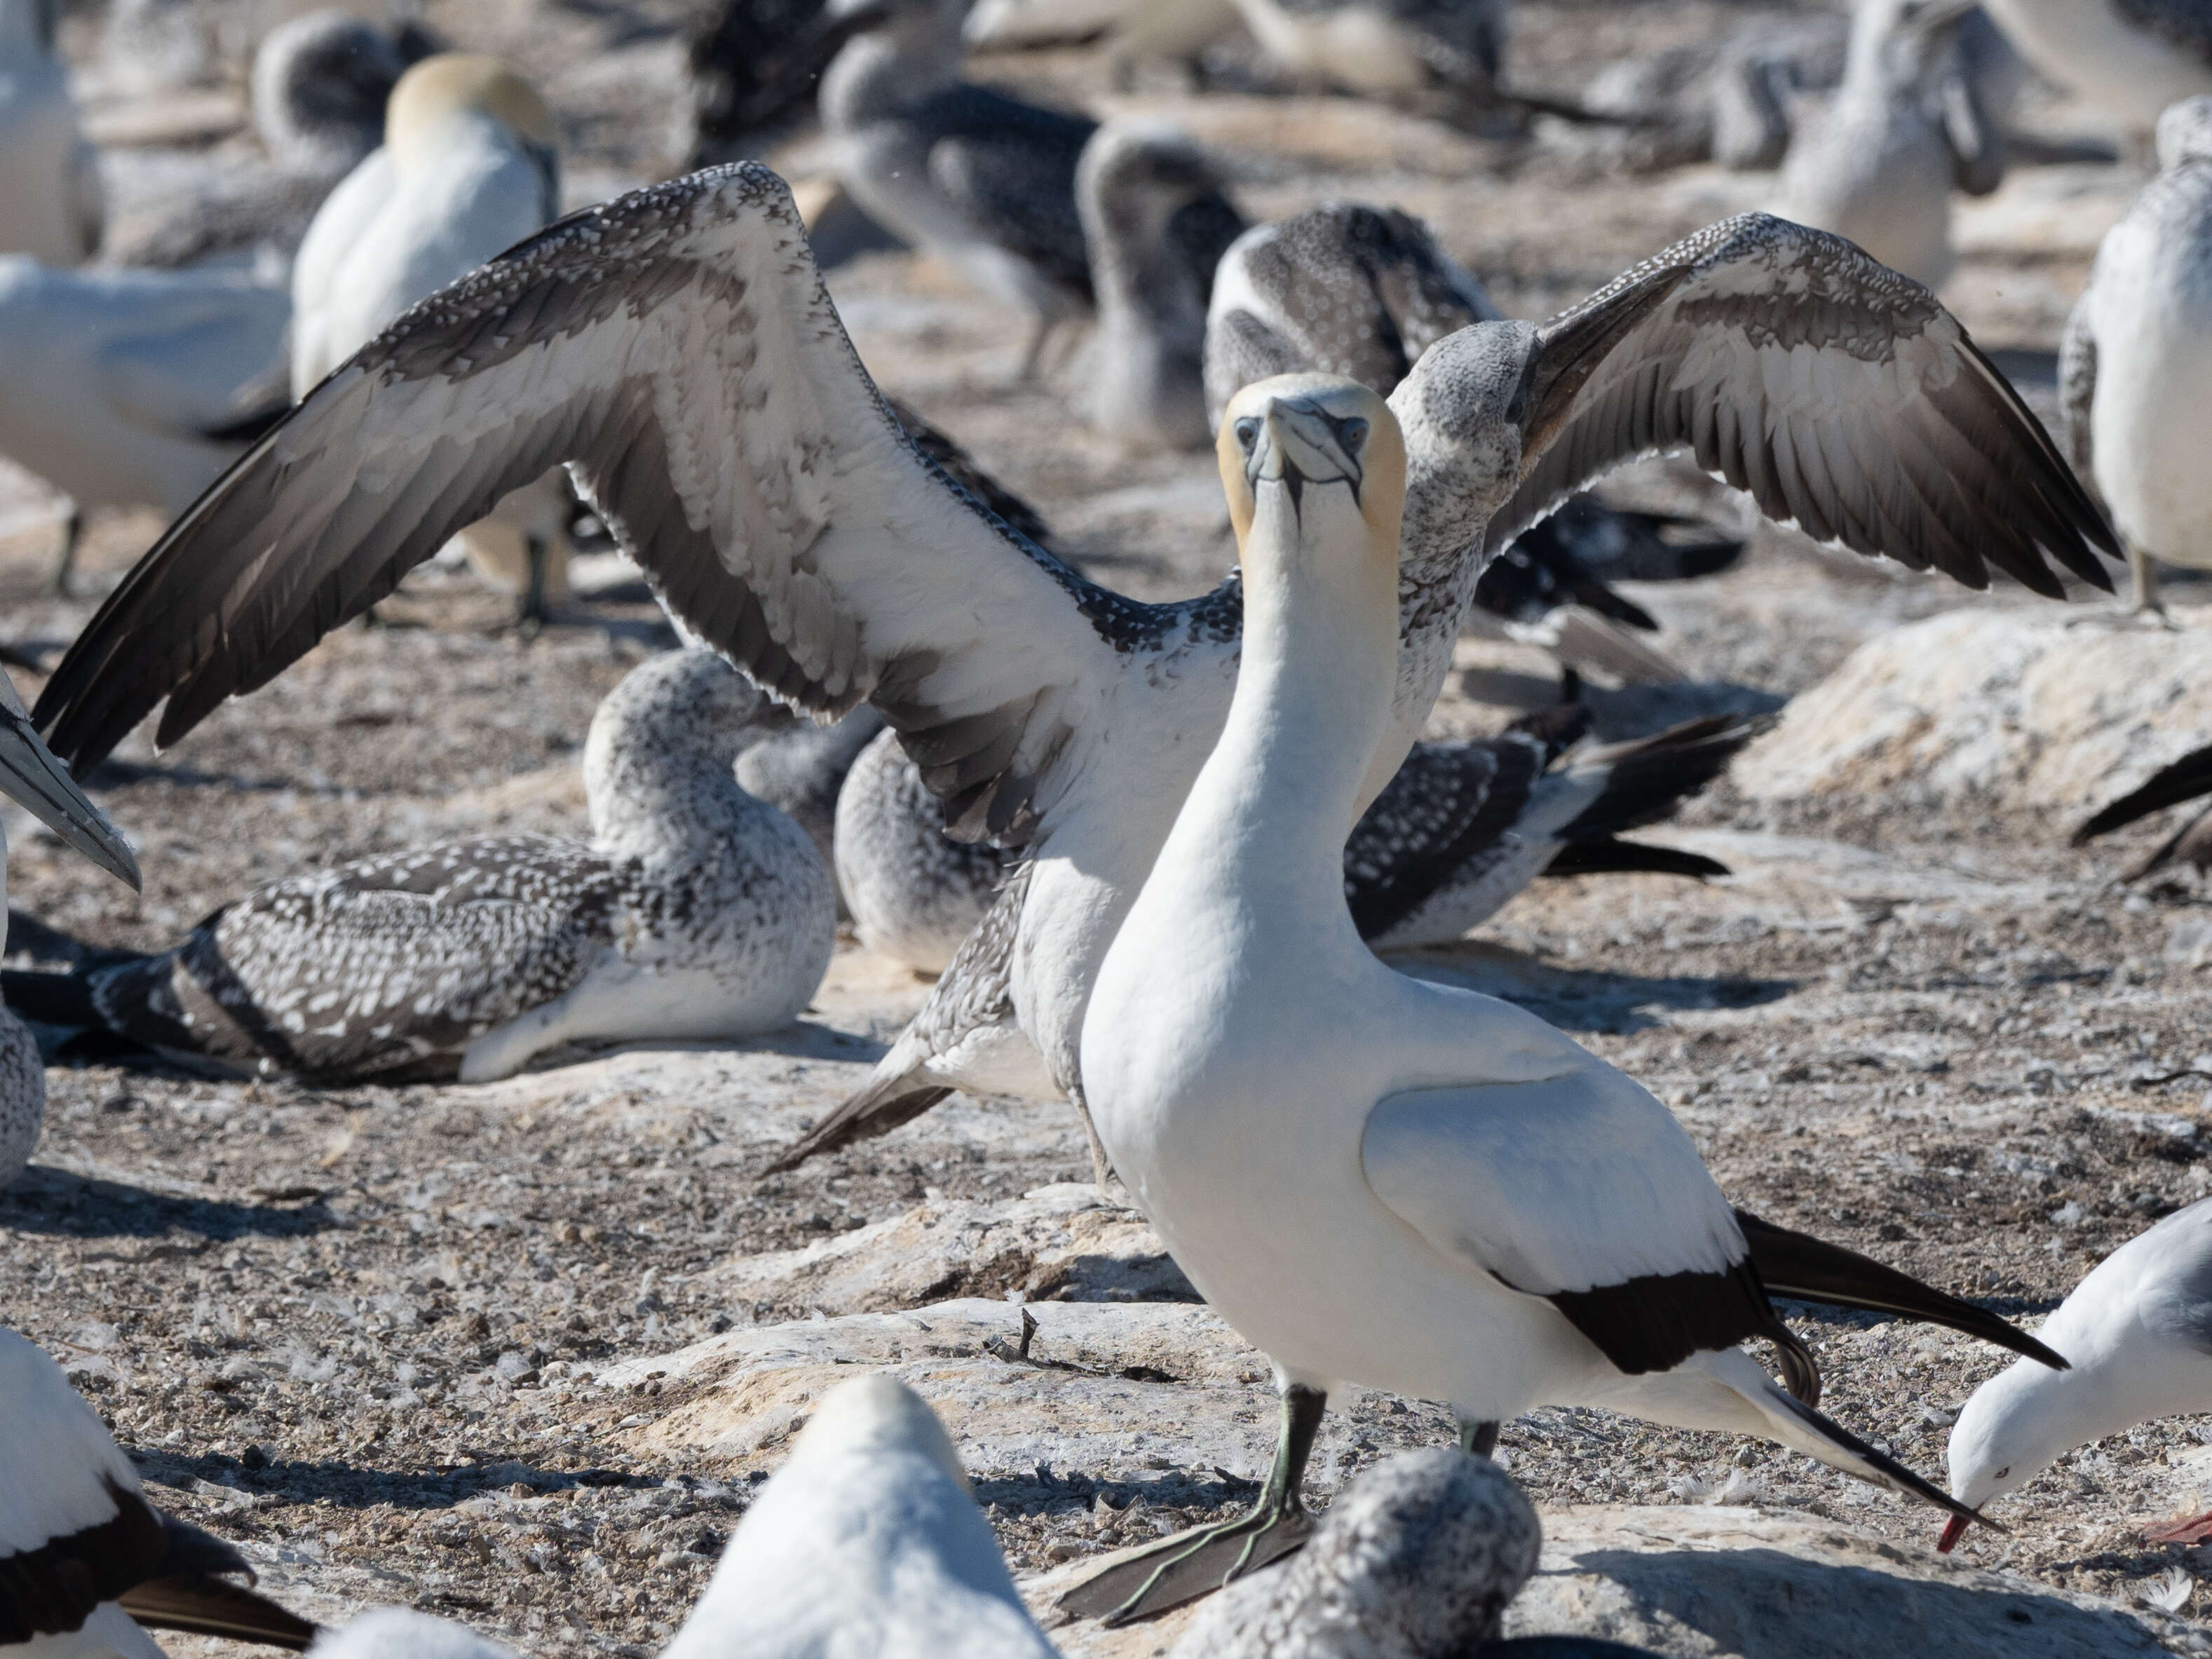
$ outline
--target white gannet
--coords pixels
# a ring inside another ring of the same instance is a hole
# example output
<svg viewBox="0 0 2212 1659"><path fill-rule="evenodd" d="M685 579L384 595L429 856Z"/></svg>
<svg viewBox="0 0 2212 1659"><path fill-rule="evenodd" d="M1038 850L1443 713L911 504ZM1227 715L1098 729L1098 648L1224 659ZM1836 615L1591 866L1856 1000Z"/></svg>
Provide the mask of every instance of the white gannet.
<svg viewBox="0 0 2212 1659"><path fill-rule="evenodd" d="M2003 132L1980 107L1974 80L1958 73L1958 34L1973 0L1856 0L1844 78L1825 112L1791 142L1781 179L1781 215L1850 238L1881 262L1932 288L1948 279L1956 260L1950 237L1950 196L1954 186L1984 195L2002 182Z"/></svg>
<svg viewBox="0 0 2212 1659"><path fill-rule="evenodd" d="M568 219L417 307L320 386L152 549L73 644L41 695L37 718L60 757L89 765L167 698L156 738L169 744L231 695L266 683L504 492L560 459L678 618L792 704L831 716L869 701L897 728L957 834L1030 849L984 930L1007 950L998 984L945 982L877 1072L875 1121L914 1095L961 1086L1079 1097L1079 1030L1093 973L1226 712L1239 643L1239 582L1174 605L1142 604L1101 587L992 517L916 450L862 369L811 262L788 190L766 168L738 163L639 191ZM1435 700L1486 558L1591 477L1636 453L1680 447L1815 536L1983 585L1995 566L2046 595L2064 591L2045 557L2105 586L2103 520L2026 406L1934 297L1834 238L1753 214L1717 224L1645 263L1554 321L1467 329L1431 348L1393 395L1413 453L1401 595L1401 658L1391 726L1370 763L1377 791L1395 770ZM1515 354L1517 478L1498 473L1499 431L1478 399L1502 350Z"/></svg>
<svg viewBox="0 0 2212 1659"><path fill-rule="evenodd" d="M250 1565L232 1544L150 1507L133 1464L44 1350L13 1330L0 1327L0 1652L28 1659L164 1659L143 1627L205 1633L297 1650L307 1648L317 1628L250 1589L226 1582L226 1576L253 1577Z"/></svg>
<svg viewBox="0 0 2212 1659"><path fill-rule="evenodd" d="M2104 239L2061 342L2059 383L2064 434L2075 468L2095 483L2126 550L2137 609L2160 610L2156 562L2212 571L2212 477L2203 460L2212 435L2212 94L2179 101L2160 117L2155 134L2159 173Z"/></svg>
<svg viewBox="0 0 2212 1659"><path fill-rule="evenodd" d="M1027 1613L944 1428L921 1398L893 1377L881 1374L844 1382L824 1395L776 1474L758 1492L734 1531L698 1604L662 1655L666 1659L810 1659L814 1655L961 1656L961 1659L1054 1659L1054 1650Z"/></svg>
<svg viewBox="0 0 2212 1659"><path fill-rule="evenodd" d="M1681 1126L1651 1094L1536 1017L1497 999L1413 979L1381 964L1359 939L1341 893L1341 846L1373 792L1367 763L1391 720L1406 449L1389 406L1357 381L1305 374L1256 383L1230 404L1218 447L1245 576L1245 647L1224 730L1103 960L1083 1027L1083 1085L1097 1133L1139 1206L1211 1306L1273 1360L1283 1401L1282 1439L1260 1499L1248 1516L1152 1547L1079 1585L1060 1605L1126 1621L1194 1598L1293 1547L1312 1528L1299 1499L1305 1462L1330 1391L1352 1384L1449 1402L1474 1440L1538 1403L1598 1405L1681 1426L1763 1435L1849 1473L1966 1513L1927 1482L1817 1413L1809 1357L1773 1310L1735 1218ZM1480 388L1468 388L1498 439L1491 458L1501 492L1516 479L1526 334L1494 324ZM1794 1382L1787 1391L1736 1345L1754 1339L1775 1343Z"/></svg>
<svg viewBox="0 0 2212 1659"><path fill-rule="evenodd" d="M1493 1462L1450 1448L1432 1448L1396 1455L1362 1474L1333 1501L1298 1557L1279 1572L1216 1597L1188 1624L1168 1659L1437 1659L1437 1656L1489 1654L1506 1606L1536 1571L1540 1538L1539 1516L1516 1483Z"/></svg>
<svg viewBox="0 0 2212 1659"><path fill-rule="evenodd" d="M23 253L53 266L72 266L93 257L100 248L104 207L96 154L81 129L64 67L54 51L53 26L57 8L48 0L0 0L0 253Z"/></svg>
<svg viewBox="0 0 2212 1659"><path fill-rule="evenodd" d="M2063 1372L2021 1362L1983 1383L1968 1401L1951 1429L1947 1454L1953 1498L1976 1510L2021 1486L2074 1448L2159 1419L2212 1410L2212 1200L2202 1200L2165 1218L2114 1251L2087 1274L2042 1326L2038 1337L2072 1363ZM2195 1542L2212 1533L2212 1516L2160 1529L2159 1535ZM1938 1548L1948 1552L1965 1524L1954 1517L1943 1531Z"/></svg>
<svg viewBox="0 0 2212 1659"><path fill-rule="evenodd" d="M2212 15L2200 0L1985 0L1989 12L2042 75L2109 111L2138 132L2148 132L2168 104L2212 90Z"/></svg>
<svg viewBox="0 0 2212 1659"><path fill-rule="evenodd" d="M0 256L0 451L65 493L72 503L56 583L66 587L83 511L94 507L149 505L179 514L286 406L283 350L291 305L283 293L235 274L50 268L23 256Z"/></svg>
<svg viewBox="0 0 2212 1659"><path fill-rule="evenodd" d="M1083 149L1075 179L1076 198L1089 252L1098 322L1086 383L1086 415L1095 427L1127 447L1202 449L1211 439L1204 386L1207 317L1216 266L1246 223L1225 195L1218 169L1184 133L1157 120L1121 120L1102 125Z"/></svg>
<svg viewBox="0 0 2212 1659"><path fill-rule="evenodd" d="M39 738L11 683L0 670L0 792L25 807L68 843L134 888L140 886L140 874L130 847L103 813L86 796ZM21 1172L36 1150L43 1126L46 1105L45 1071L34 1036L13 1012L0 1006L0 1188L5 1188ZM0 835L0 900L5 900L7 848L4 835Z"/></svg>
<svg viewBox="0 0 2212 1659"><path fill-rule="evenodd" d="M920 972L941 975L988 913L1013 862L1013 855L987 843L961 842L945 834L939 805L894 732L886 729L859 753L836 798L835 854L839 888L861 945Z"/></svg>
<svg viewBox="0 0 2212 1659"><path fill-rule="evenodd" d="M301 242L293 272L292 392L300 398L410 306L550 222L559 213L557 136L550 113L534 87L495 58L450 52L425 58L408 70L392 88L385 119L386 140L331 191ZM568 490L556 472L550 472L503 498L482 521L459 532L469 561L490 580L518 593L522 618L537 623L567 597Z"/></svg>
<svg viewBox="0 0 2212 1659"><path fill-rule="evenodd" d="M17 975L4 981L34 1019L108 1029L137 1042L334 1079L377 1074L452 1074L471 1082L507 1076L546 1049L576 1040L731 1042L786 1025L806 1006L828 965L836 923L831 877L811 842L791 820L739 787L731 768L766 699L710 651L667 653L634 669L600 705L586 741L584 771L593 834L589 842L532 836L478 840L415 848L276 883L218 910L173 949L66 976Z"/></svg>
<svg viewBox="0 0 2212 1659"><path fill-rule="evenodd" d="M2212 746L2191 751L2160 770L2135 790L2106 805L2073 833L2072 844L2077 846L2163 809L2212 796ZM2212 868L2212 807L2200 808L2175 832L2121 878L2132 881L2180 862L2191 863L2201 874Z"/></svg>
<svg viewBox="0 0 2212 1659"><path fill-rule="evenodd" d="M1076 204L1075 175L1080 153L1098 124L961 80L961 25L969 0L832 0L831 13L854 34L823 74L818 103L847 191L867 214L915 247L928 250L984 290L1028 315L1031 326L1019 374L1024 381L1035 377L1053 328L1088 313L1093 300L1089 256Z"/></svg>

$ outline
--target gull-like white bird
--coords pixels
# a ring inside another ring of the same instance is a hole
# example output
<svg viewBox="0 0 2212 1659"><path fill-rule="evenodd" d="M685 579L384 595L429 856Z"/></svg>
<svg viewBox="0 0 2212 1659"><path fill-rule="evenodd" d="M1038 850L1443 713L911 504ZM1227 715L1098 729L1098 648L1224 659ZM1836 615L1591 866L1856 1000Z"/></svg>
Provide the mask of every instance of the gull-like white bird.
<svg viewBox="0 0 2212 1659"><path fill-rule="evenodd" d="M71 497L72 506L58 581L65 586L83 512L92 507L151 505L172 515L181 511L285 409L284 349L291 307L284 293L234 274L49 268L26 256L0 256L0 451Z"/></svg>
<svg viewBox="0 0 2212 1659"><path fill-rule="evenodd" d="M1831 1422L1768 1376L1737 1344L1772 1341L1795 1377L1810 1362L1771 1306L1738 1222L1683 1128L1650 1093L1534 1015L1497 999L1409 978L1380 963L1359 939L1341 892L1340 848L1374 792L1366 766L1391 716L1406 449L1389 406L1362 385L1338 377L1297 374L1257 383L1231 402L1220 438L1221 468L1245 571L1245 647L1225 726L1101 966L1081 1037L1085 1098L1113 1164L1206 1302L1273 1360L1285 1406L1278 1455L1250 1515L1140 1553L1071 1590L1062 1607L1126 1621L1188 1600L1302 1542L1311 1524L1298 1500L1305 1462L1331 1390L1352 1384L1449 1402L1477 1445L1502 1421L1541 1403L1597 1405L1682 1426L1762 1435L1851 1474L1958 1510L1939 1490ZM1496 433L1500 488L1516 475L1522 337L1511 325L1486 325L1496 343L1470 415Z"/></svg>
<svg viewBox="0 0 2212 1659"><path fill-rule="evenodd" d="M812 1659L812 1656L877 1655L907 1659L959 1655L963 1659L1053 1659L1054 1650L1028 1614L944 1428L921 1399L893 1377L879 1375L853 1379L828 1392L794 1443L789 1458L758 1493L732 1534L700 1601L662 1656L665 1659Z"/></svg>
<svg viewBox="0 0 2212 1659"><path fill-rule="evenodd" d="M138 1474L97 1417L43 1349L14 1331L0 1327L0 1653L23 1659L164 1659L145 1627L208 1633L295 1650L307 1648L317 1628L225 1576L253 1577L247 1561L227 1541L155 1510L144 1498Z"/></svg>
<svg viewBox="0 0 2212 1659"><path fill-rule="evenodd" d="M65 69L54 52L53 24L58 8L48 0L0 0L0 253L23 253L50 265L72 267L98 252L102 237L104 207L96 155L80 126Z"/></svg>
<svg viewBox="0 0 2212 1659"><path fill-rule="evenodd" d="M2019 1362L1979 1386L1951 1429L1947 1454L1952 1496L1974 1510L2018 1490L2074 1448L2159 1419L2212 1410L2212 1200L2202 1200L2165 1218L2114 1251L2087 1275L2039 1330L2039 1339L2071 1362L2063 1372ZM2212 1516L2159 1529L2158 1537L2195 1542L2212 1534ZM1943 1531L1938 1549L1949 1551L1966 1524L1955 1516Z"/></svg>
<svg viewBox="0 0 2212 1659"><path fill-rule="evenodd" d="M514 836L422 847L279 881L222 908L170 951L117 960L112 952L69 975L14 973L3 981L20 1009L43 1024L107 1030L136 1042L328 1079L453 1073L470 1082L507 1076L549 1048L576 1041L732 1041L788 1024L813 996L834 948L835 900L829 869L804 830L737 783L732 770L768 700L712 652L690 649L651 659L623 678L594 714L583 763L592 839Z"/></svg>
<svg viewBox="0 0 2212 1659"><path fill-rule="evenodd" d="M2100 246L2088 284L2073 309L2061 343L2059 383L2065 435L2075 469L2095 482L2126 550L2137 609L2159 610L2157 562L2212 571L2212 474L2202 462L2212 434L2212 94L2178 101L2159 118L2155 142L2160 171Z"/></svg>
<svg viewBox="0 0 2212 1659"><path fill-rule="evenodd" d="M557 136L551 114L536 88L507 64L488 56L447 52L426 58L407 70L392 88L385 118L385 141L332 191L307 231L294 265L291 386L300 398L414 304L542 228L559 213ZM519 593L523 617L535 622L567 597L568 491L558 474L549 472L503 498L484 520L461 531L463 551L484 575Z"/></svg>
<svg viewBox="0 0 2212 1659"><path fill-rule="evenodd" d="M2148 132L2168 104L2212 90L2212 12L2199 0L1985 0L1988 10L2042 75L2109 111L2138 132Z"/></svg>
<svg viewBox="0 0 2212 1659"><path fill-rule="evenodd" d="M1950 237L1950 195L1954 187L1984 195L2002 181L2002 131L1979 104L1977 81L1958 72L1959 33L1975 0L1856 0L1844 78L1821 118L1792 141L1782 175L1782 215L1847 237L1885 264L1932 288L1948 279L1956 260Z"/></svg>
<svg viewBox="0 0 2212 1659"><path fill-rule="evenodd" d="M1080 1096L1079 1026L1092 975L1226 713L1241 635L1239 580L1174 605L1145 605L1101 587L992 517L914 446L862 369L808 255L803 225L781 179L741 163L642 191L566 220L416 307L324 382L150 551L72 646L41 696L38 720L63 757L88 765L167 698L157 738L170 743L233 693L262 685L507 491L562 459L674 616L793 705L831 716L869 701L897 728L956 834L1030 849L993 916L1004 966L940 993L881 1066L873 1128L913 1097L960 1085ZM1431 349L1394 394L1413 454L1400 601L1401 652L1390 726L1369 762L1376 790L1395 773L1437 695L1485 562L1591 476L1635 453L1680 446L1814 535L1984 584L1994 565L2046 594L2063 592L2045 556L2105 585L2102 519L2017 396L1934 298L1832 237L1752 215L1690 238L1545 326L1463 331ZM1475 398L1499 350L1515 362L1515 470Z"/></svg>

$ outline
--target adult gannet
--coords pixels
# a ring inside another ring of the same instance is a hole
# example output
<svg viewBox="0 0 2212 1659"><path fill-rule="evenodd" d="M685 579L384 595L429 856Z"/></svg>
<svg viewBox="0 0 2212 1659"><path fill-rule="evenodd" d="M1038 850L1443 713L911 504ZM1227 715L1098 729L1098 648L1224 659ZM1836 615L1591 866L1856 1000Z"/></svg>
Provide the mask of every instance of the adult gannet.
<svg viewBox="0 0 2212 1659"><path fill-rule="evenodd" d="M1792 140L1783 173L1781 212L1784 216L1848 237L1883 263L1932 288L1948 280L1956 259L1950 240L1949 198L1954 186L1985 195L2002 181L2002 131L1979 106L1975 79L1957 73L1957 36L1975 0L1856 0L1844 78L1822 118Z"/></svg>
<svg viewBox="0 0 2212 1659"><path fill-rule="evenodd" d="M1245 574L1245 647L1225 726L1102 963L1081 1035L1084 1088L1097 1133L1139 1204L1210 1304L1273 1360L1283 1400L1283 1438L1251 1515L1147 1550L1070 1591L1062 1607L1127 1620L1189 1600L1295 1546L1311 1529L1298 1494L1328 1392L1351 1383L1451 1402L1470 1437L1540 1403L1601 1405L1679 1425L1763 1435L1856 1475L1970 1513L1778 1385L1737 1344L1768 1340L1801 1377L1810 1360L1771 1307L1736 1219L1682 1127L1653 1096L1538 1018L1501 1000L1406 977L1378 962L1360 939L1341 895L1341 846L1371 794L1365 760L1384 739L1395 694L1399 538L1408 456L1389 404L1342 377L1296 374L1249 386L1226 410L1218 448ZM1506 441L1492 460L1504 485L1519 474L1512 404L1524 395L1522 342L1510 325L1488 325L1494 343L1467 391Z"/></svg>
<svg viewBox="0 0 2212 1659"><path fill-rule="evenodd" d="M411 306L549 223L559 212L557 136L550 113L535 88L504 62L480 55L447 52L416 63L393 86L385 118L386 140L331 191L305 235L294 266L291 385L295 399L307 393ZM519 593L521 617L537 623L567 596L568 494L563 479L550 471L502 499L483 521L459 532L469 560L492 580Z"/></svg>
<svg viewBox="0 0 2212 1659"><path fill-rule="evenodd" d="M156 1510L145 1501L137 1471L45 1351L15 1331L0 1327L0 1651L27 1659L164 1659L145 1627L200 1632L296 1650L307 1648L317 1628L250 1589L226 1582L227 1576L253 1577L249 1564L229 1542Z"/></svg>
<svg viewBox="0 0 2212 1659"><path fill-rule="evenodd" d="M567 219L416 307L322 384L161 539L78 637L40 697L39 722L64 758L89 765L167 697L156 738L171 743L230 695L263 684L503 493L561 459L676 617L792 704L830 715L871 701L901 732L956 833L1030 848L985 931L1010 944L1000 992L945 981L879 1073L874 1119L917 1094L959 1086L1079 1094L1079 1033L1092 975L1225 714L1238 647L1240 583L1176 605L1142 605L1099 586L992 518L916 451L862 370L811 261L789 191L765 168L739 163L642 191ZM1814 535L1983 585L1994 565L2046 595L2064 591L2045 557L2103 585L2104 523L2032 415L1935 298L1835 238L1756 215L1721 222L1645 263L1552 323L1467 329L1431 348L1394 394L1413 455L1401 595L1401 664L1391 726L1370 762L1372 791L1394 774L1437 694L1484 559L1595 472L1647 450L1692 446L1704 464ZM1516 394L1503 419L1479 400L1499 352L1516 364Z"/></svg>
<svg viewBox="0 0 2212 1659"><path fill-rule="evenodd" d="M82 131L64 69L52 48L56 8L46 0L0 0L0 253L23 253L52 265L70 267L93 257L100 247L104 208L96 154Z"/></svg>
<svg viewBox="0 0 2212 1659"><path fill-rule="evenodd" d="M1076 199L1087 245L1098 321L1085 410L1094 426L1124 444L1161 448L1203 448L1210 438L1204 384L1207 318L1215 271L1224 252L1247 228L1226 195L1218 169L1185 134L1155 120L1125 120L1106 123L1085 145L1075 176Z"/></svg>
<svg viewBox="0 0 2212 1659"><path fill-rule="evenodd" d="M758 1493L734 1532L700 1601L662 1659L802 1659L818 1655L973 1656L973 1659L1054 1659L1054 1651L1026 1611L945 1431L927 1406L896 1379L882 1374L848 1380L826 1394L793 1445L790 1457Z"/></svg>
<svg viewBox="0 0 2212 1659"><path fill-rule="evenodd" d="M89 800L40 740L5 671L0 671L0 792L25 807L69 844L136 889L141 879L132 851L105 815ZM34 1036L13 1012L0 1006L0 1189L15 1180L34 1153L43 1127L46 1099L44 1067ZM0 834L0 899L5 899L7 849L4 834Z"/></svg>
<svg viewBox="0 0 2212 1659"><path fill-rule="evenodd" d="M235 274L51 268L24 256L0 256L0 451L65 493L72 501L56 584L67 586L83 512L93 507L153 505L171 514L181 512L285 407L283 358L290 304L284 294Z"/></svg>
<svg viewBox="0 0 2212 1659"><path fill-rule="evenodd" d="M969 0L831 0L830 14L854 34L823 74L818 102L846 188L866 213L915 247L927 249L1031 320L1019 378L1033 379L1054 327L1087 313L1093 301L1089 256L1076 204L1075 175L1080 153L1098 124L960 79L961 24Z"/></svg>
<svg viewBox="0 0 2212 1659"><path fill-rule="evenodd" d="M2166 106L2184 98L2212 92L2212 15L2199 0L1985 0L1989 10L2040 73L2119 117L2138 132L2149 132Z"/></svg>
<svg viewBox="0 0 2212 1659"><path fill-rule="evenodd" d="M2202 461L2212 431L2212 94L2178 101L2158 118L2155 141L2159 173L2100 244L2087 285L2071 313L2062 342L2059 382L2064 433L2075 467L2096 483L2127 553L2137 609L2160 610L2155 562L2212 570L2212 479Z"/></svg>
<svg viewBox="0 0 2212 1659"><path fill-rule="evenodd" d="M586 741L584 771L593 832L590 842L522 836L424 847L277 882L217 911L172 950L62 976L19 974L6 981L23 1009L45 1024L104 1027L136 1042L333 1079L384 1074L458 1074L465 1082L507 1076L546 1049L574 1041L714 1041L746 1038L790 1023L812 997L834 947L835 901L829 871L805 833L736 783L731 765L767 700L711 651L670 652L635 669L600 705Z"/></svg>
<svg viewBox="0 0 2212 1659"><path fill-rule="evenodd" d="M2072 1363L2063 1372L2018 1363L1981 1385L1966 1404L1951 1431L1947 1454L1953 1498L1978 1511L1996 1498L2017 1491L2060 1457L2079 1446L2159 1419L2212 1410L2212 1200L2204 1200L2169 1216L2111 1254L2086 1276L2041 1328L2039 1336ZM2155 1537L2193 1543L2212 1535L2212 1515L2158 1529ZM1964 1521L1955 1516L1942 1533L1938 1549L1948 1552L1963 1531Z"/></svg>

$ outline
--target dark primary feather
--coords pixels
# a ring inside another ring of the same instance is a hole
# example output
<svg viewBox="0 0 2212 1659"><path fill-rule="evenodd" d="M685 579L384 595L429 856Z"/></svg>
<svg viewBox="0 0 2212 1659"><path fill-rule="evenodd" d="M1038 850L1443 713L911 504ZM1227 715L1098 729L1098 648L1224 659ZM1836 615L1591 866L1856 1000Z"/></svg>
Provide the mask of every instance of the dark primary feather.
<svg viewBox="0 0 2212 1659"><path fill-rule="evenodd" d="M1524 483L1490 524L1486 540L1498 547L1599 472L1640 454L1688 446L1706 470L1750 492L1768 517L1797 522L1809 535L1985 587L1992 566L2050 598L2064 592L2046 557L2106 592L2112 581L2097 552L2118 553L2111 527L2018 393L1930 293L1837 237L1761 214L1746 214L1710 227L1635 268L1539 331L1544 344L1600 321L1616 304L1646 307L1609 343L1547 447L1524 459Z"/></svg>
<svg viewBox="0 0 2212 1659"><path fill-rule="evenodd" d="M1547 878L1598 874L1657 873L1702 880L1731 875L1730 868L1715 859L1683 849L1607 837L1574 842L1559 850L1542 872Z"/></svg>
<svg viewBox="0 0 2212 1659"><path fill-rule="evenodd" d="M2157 811L2212 794L2212 745L2189 753L2160 770L2140 787L2105 806L2080 826L2073 834L2072 842L2078 847L2100 836L2133 823Z"/></svg>
<svg viewBox="0 0 2212 1659"><path fill-rule="evenodd" d="M158 1577L125 1591L119 1600L124 1611L146 1628L211 1635L295 1651L305 1651L320 1632L319 1626L301 1618L252 1589L202 1573Z"/></svg>
<svg viewBox="0 0 2212 1659"><path fill-rule="evenodd" d="M1820 1392L1820 1376L1808 1350L1773 1310L1753 1267L1747 1259L1724 1273L1694 1271L1642 1277L1578 1291L1552 1291L1546 1297L1622 1372L1632 1376L1670 1370L1697 1353L1723 1351L1751 1339L1771 1342L1782 1360L1787 1387L1807 1407L1817 1405Z"/></svg>

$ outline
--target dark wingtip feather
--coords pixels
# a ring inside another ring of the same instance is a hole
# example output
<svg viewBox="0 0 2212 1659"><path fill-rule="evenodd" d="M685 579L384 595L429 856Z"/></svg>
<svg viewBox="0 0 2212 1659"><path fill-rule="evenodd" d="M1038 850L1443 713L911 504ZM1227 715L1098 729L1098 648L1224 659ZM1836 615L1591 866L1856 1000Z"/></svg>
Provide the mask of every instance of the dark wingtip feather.
<svg viewBox="0 0 2212 1659"><path fill-rule="evenodd" d="M2096 837L2135 822L2158 810L2212 794L2212 745L2189 753L2160 770L2139 787L2105 806L2074 831L2070 842L2078 847Z"/></svg>
<svg viewBox="0 0 2212 1659"><path fill-rule="evenodd" d="M882 1136L922 1115L954 1091L948 1087L915 1085L910 1077L902 1076L872 1081L762 1169L763 1176L787 1173L818 1155L834 1151L859 1140Z"/></svg>
<svg viewBox="0 0 2212 1659"><path fill-rule="evenodd" d="M149 1628L208 1634L303 1652L320 1632L319 1626L295 1615L258 1592L197 1571L154 1579L131 1588L119 1597L120 1605L137 1623Z"/></svg>

